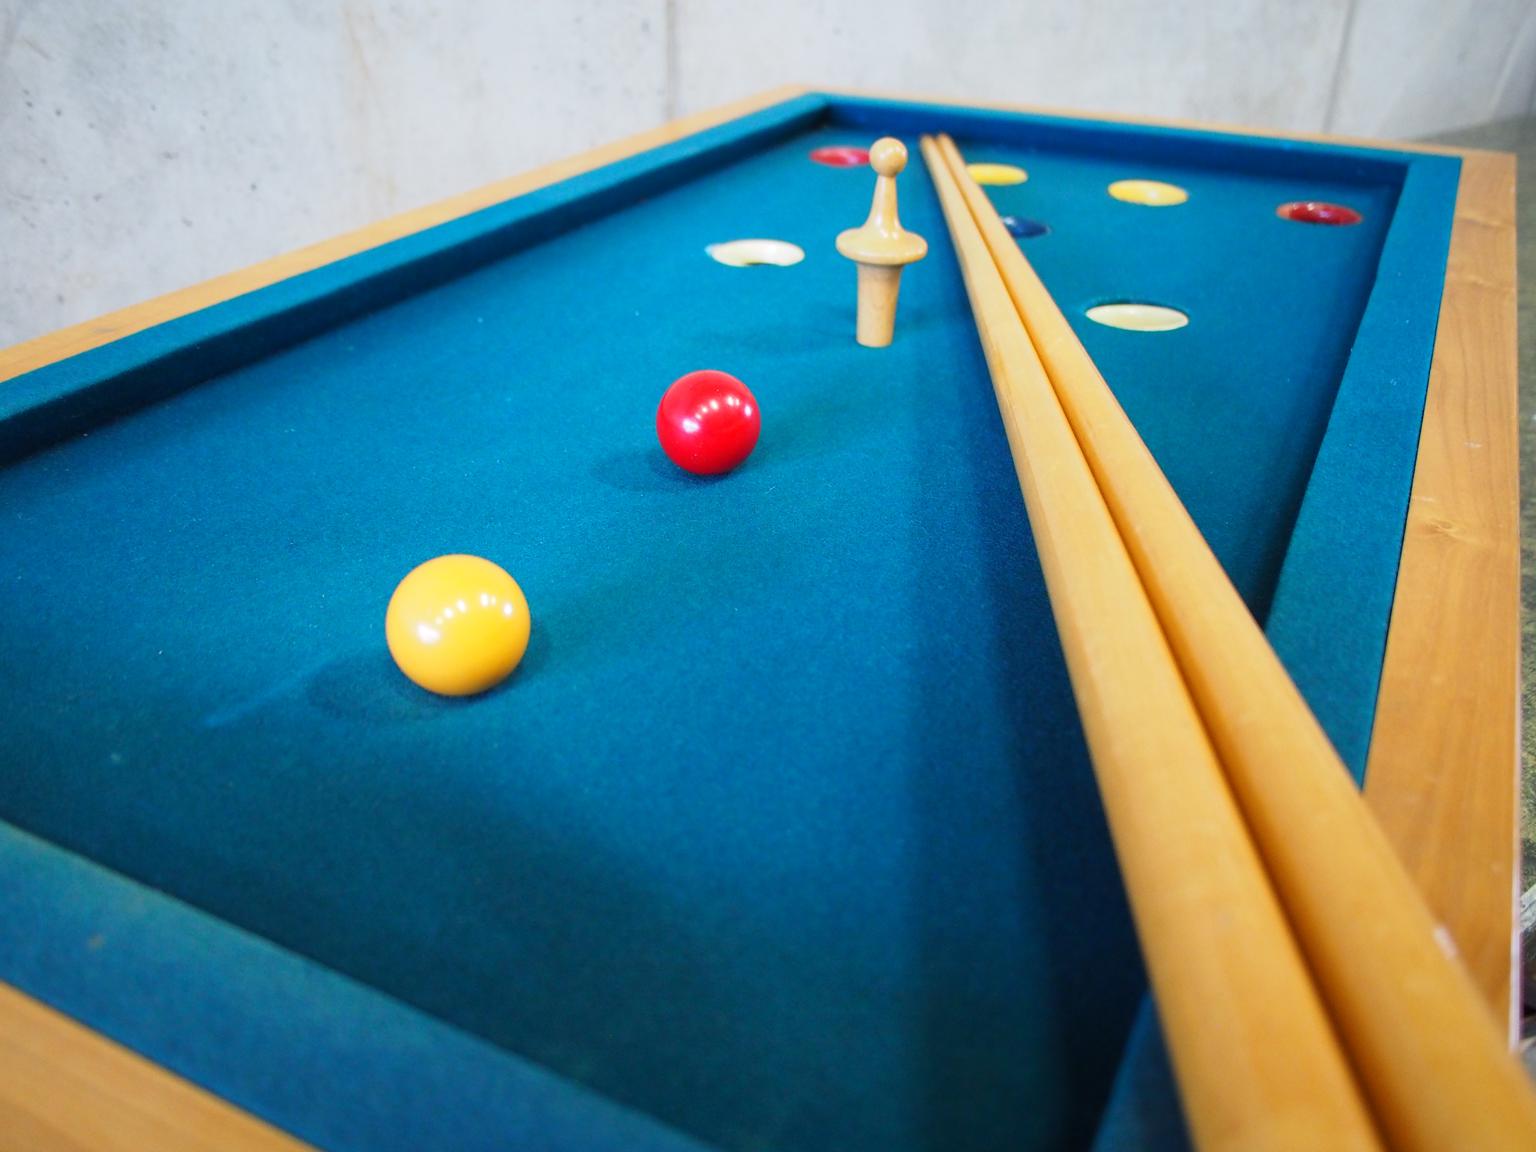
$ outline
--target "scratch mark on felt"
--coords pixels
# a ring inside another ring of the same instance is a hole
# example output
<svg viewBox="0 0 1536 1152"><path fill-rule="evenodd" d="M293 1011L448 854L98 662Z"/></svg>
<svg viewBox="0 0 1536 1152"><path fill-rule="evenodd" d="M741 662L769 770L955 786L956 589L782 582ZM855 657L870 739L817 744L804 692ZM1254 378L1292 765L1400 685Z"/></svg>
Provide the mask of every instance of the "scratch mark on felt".
<svg viewBox="0 0 1536 1152"><path fill-rule="evenodd" d="M306 667L279 680L251 696L209 713L203 720L203 727L215 729L227 726L241 720L293 691L325 666L325 661Z"/></svg>

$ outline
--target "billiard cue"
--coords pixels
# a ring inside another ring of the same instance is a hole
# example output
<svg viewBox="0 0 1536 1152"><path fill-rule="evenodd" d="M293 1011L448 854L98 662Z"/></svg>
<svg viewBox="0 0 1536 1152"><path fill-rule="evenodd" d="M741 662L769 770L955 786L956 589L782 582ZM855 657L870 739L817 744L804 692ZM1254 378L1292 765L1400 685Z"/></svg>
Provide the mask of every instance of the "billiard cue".
<svg viewBox="0 0 1536 1152"><path fill-rule="evenodd" d="M1113 840L1192 1131L1202 1150L1380 1149L1371 1118L1258 857L1141 581L960 191L929 136L922 143L959 259L1017 471Z"/></svg>
<svg viewBox="0 0 1536 1152"><path fill-rule="evenodd" d="M1448 1149L1536 1148L1536 1098L1471 977L1443 945L1433 916L1364 802L1337 754L1218 561L1065 318L947 136L939 136L937 150L956 183L1041 361L1173 649L1285 911L1391 1147L1426 1152Z"/></svg>

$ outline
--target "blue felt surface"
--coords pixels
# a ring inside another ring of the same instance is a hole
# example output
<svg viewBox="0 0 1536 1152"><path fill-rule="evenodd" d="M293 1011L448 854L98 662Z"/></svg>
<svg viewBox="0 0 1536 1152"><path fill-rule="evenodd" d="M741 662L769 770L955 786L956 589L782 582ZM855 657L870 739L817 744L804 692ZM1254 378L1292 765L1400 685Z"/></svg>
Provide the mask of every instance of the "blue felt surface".
<svg viewBox="0 0 1536 1152"><path fill-rule="evenodd" d="M1023 184L987 189L998 210L1039 220L1053 231L1028 241L1026 252L1247 602L1261 618L1266 613L1363 307L1396 195L1391 185L1254 177L1184 165L961 143L967 160L1019 163L1032 177ZM1084 312L1097 304L1126 300L1174 306L1192 318L1182 330L1151 334L1110 328L1088 321ZM1300 225L1274 216L1277 203L1309 193L1314 197L1349 202L1366 214L1363 224L1348 229ZM1128 175L1175 182L1191 194L1185 205L1162 208L1123 203L1104 195L1108 183Z"/></svg>
<svg viewBox="0 0 1536 1152"><path fill-rule="evenodd" d="M372 990L6 825L0 825L0 891L5 894L5 916L0 922L0 964L9 983L49 990L55 1006L132 1045L239 1105L278 1119L298 1136L332 1152L397 1149L419 1152L473 1152L523 1148L579 1152L600 1147L649 1152L702 1152L703 1145Z"/></svg>
<svg viewBox="0 0 1536 1152"><path fill-rule="evenodd" d="M1405 166L1373 155L857 103L814 130L814 98L231 303L10 384L0 450L12 456L149 394L171 398L1 471L0 717L13 770L0 776L0 816L412 1006L394 1025L422 1038L438 1018L571 1082L663 1124L724 1148L1047 1148L1090 1141L1142 989L1139 965L1006 446L947 236L920 161L903 178L903 217L933 248L905 282L897 344L879 353L852 344L852 274L830 239L868 210L868 175L809 163L807 151L873 125L955 127L970 158L1023 162L1032 180L993 192L1000 208L1047 224L1028 251L1070 316L1103 299L1145 298L1190 312L1189 329L1146 336L1079 324L1087 343L1250 603L1262 614L1289 580L1392 582L1389 533L1301 562L1293 530L1341 382L1378 356L1359 323ZM425 556L462 549L496 558L527 591L536 625L528 658L510 685L474 702L429 699L399 678L382 648L382 611L396 580ZM669 469L651 437L655 403L668 381L703 366L746 379L765 413L759 452L732 477L700 482ZM240 1065L183 1049L185 1069L289 1127L319 1131L337 1105L274 1088L294 1035L275 1034ZM1363 453L1386 500L1411 477L1414 388L1392 394L1393 436L1341 448L1334 492ZM706 243L747 236L786 238L809 253L794 269L726 269L703 256ZM99 1017L104 999L68 966L40 965L1 975ZM1169 178L1191 190L1190 204L1164 211L1110 201L1102 186L1125 175ZM1274 204L1303 197L1349 202L1367 215L1356 229L1309 228L1275 219ZM100 1021L151 1054L174 1042L156 1015ZM230 944L200 978L283 964ZM1434 268L1407 264L1404 306L1439 294ZM1432 188L1409 224L1446 228L1450 209ZM142 979L130 958L98 988Z"/></svg>
<svg viewBox="0 0 1536 1152"><path fill-rule="evenodd" d="M1137 1014L1107 1107L1092 1144L1092 1152L1194 1152L1177 1092L1176 1081L1163 1043L1157 1013L1150 996Z"/></svg>
<svg viewBox="0 0 1536 1152"><path fill-rule="evenodd" d="M1349 370L1341 384L1280 575L1265 631L1358 782L1363 783L1397 565L1407 512L1411 468L1403 466L1415 458L1432 353L1440 294L1424 288L1441 280L1450 242L1449 214L1459 180L1460 158L1426 156L1411 167L1392 226L1393 242L1383 254L1370 304L1356 334Z"/></svg>

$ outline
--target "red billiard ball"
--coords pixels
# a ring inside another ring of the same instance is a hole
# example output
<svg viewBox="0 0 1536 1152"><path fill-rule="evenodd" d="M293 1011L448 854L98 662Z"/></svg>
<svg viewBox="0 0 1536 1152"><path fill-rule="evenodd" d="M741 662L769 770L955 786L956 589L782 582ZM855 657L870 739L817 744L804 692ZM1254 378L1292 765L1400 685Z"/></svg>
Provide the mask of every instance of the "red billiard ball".
<svg viewBox="0 0 1536 1152"><path fill-rule="evenodd" d="M657 413L657 434L664 452L674 464L694 474L709 475L727 472L741 464L753 450L759 437L761 421L757 402L745 385L733 376L717 370L699 370L680 377L665 391Z"/></svg>

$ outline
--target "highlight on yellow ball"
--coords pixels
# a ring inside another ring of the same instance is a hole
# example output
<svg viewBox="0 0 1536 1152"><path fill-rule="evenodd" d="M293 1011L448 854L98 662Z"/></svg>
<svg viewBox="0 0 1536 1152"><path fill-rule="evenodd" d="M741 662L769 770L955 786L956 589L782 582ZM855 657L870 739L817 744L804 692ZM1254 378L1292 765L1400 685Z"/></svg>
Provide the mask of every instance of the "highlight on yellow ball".
<svg viewBox="0 0 1536 1152"><path fill-rule="evenodd" d="M430 559L409 572L393 592L386 614L385 629L389 651L401 671L418 686L440 695L465 696L486 691L505 680L522 660L529 640L531 620L526 598L516 581L496 563L473 555L451 554Z"/></svg>

